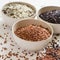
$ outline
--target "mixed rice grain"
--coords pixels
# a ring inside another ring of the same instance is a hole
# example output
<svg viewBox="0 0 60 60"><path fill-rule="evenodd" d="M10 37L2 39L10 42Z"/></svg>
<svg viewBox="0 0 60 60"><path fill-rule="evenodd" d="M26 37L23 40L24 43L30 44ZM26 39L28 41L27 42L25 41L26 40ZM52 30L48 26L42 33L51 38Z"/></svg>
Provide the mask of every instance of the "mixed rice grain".
<svg viewBox="0 0 60 60"><path fill-rule="evenodd" d="M9 4L8 4L5 6L4 7L2 11L3 11L3 13L10 17L18 19L22 18L20 19L25 18L31 17L34 13L35 13L33 9L34 8L29 7L29 6L22 3L11 3Z"/></svg>

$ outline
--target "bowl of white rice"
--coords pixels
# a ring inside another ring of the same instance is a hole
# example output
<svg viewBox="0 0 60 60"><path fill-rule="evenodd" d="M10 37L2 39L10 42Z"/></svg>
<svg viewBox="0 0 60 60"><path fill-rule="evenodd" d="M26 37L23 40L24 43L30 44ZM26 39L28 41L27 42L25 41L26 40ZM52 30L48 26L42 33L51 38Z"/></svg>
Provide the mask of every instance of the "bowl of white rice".
<svg viewBox="0 0 60 60"><path fill-rule="evenodd" d="M12 2L5 4L2 9L2 15L3 19L7 25L8 24L10 26L12 26L14 22L16 22L18 20L30 18L34 18L36 15L36 9L33 5L23 2Z"/></svg>

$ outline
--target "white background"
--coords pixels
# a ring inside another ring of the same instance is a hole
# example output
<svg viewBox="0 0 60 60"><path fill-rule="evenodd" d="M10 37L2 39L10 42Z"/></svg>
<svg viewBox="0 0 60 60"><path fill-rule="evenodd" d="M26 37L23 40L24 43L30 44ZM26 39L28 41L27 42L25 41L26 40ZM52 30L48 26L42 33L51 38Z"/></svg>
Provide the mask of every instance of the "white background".
<svg viewBox="0 0 60 60"><path fill-rule="evenodd" d="M7 3L9 2L16 1L21 1L29 3L35 6L38 11L40 8L41 7L49 5L53 5L56 6L56 5L60 6L60 0L0 0L0 11L2 7L2 6Z"/></svg>

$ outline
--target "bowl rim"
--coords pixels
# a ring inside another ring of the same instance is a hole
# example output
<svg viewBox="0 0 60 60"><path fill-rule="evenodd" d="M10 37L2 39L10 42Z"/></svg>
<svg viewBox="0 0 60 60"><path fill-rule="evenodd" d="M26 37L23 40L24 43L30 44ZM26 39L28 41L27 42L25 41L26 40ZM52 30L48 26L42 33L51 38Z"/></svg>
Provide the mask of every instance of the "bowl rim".
<svg viewBox="0 0 60 60"><path fill-rule="evenodd" d="M29 3L17 1L13 2L9 2L4 5L1 10L2 16L3 15L9 18L13 19L17 19L18 18L13 18L5 14L4 13L2 10L3 10L5 6L11 4L11 3L15 3L20 4L18 3L27 5L33 9L34 13L32 16L26 18L34 18L36 15L36 7L33 5ZM18 19L22 19L24 18L20 18ZM26 19L25 17L24 19Z"/></svg>
<svg viewBox="0 0 60 60"><path fill-rule="evenodd" d="M37 17L38 18L43 21L49 23L53 25L60 25L58 22L58 24L49 22L44 20L45 19L40 18L39 15L40 13L41 15L40 11L43 9L51 7L49 8L54 7L60 8L59 6L45 6L41 8L40 8L38 12Z"/></svg>
<svg viewBox="0 0 60 60"><path fill-rule="evenodd" d="M13 29L15 25L19 22L24 21L28 21L32 19L33 20L40 21L39 19L35 19L31 18L29 19L22 19L21 21L17 21L13 24L12 29L12 34L16 37L26 42L36 43L37 42L46 41L50 39L53 35L53 29L51 25L43 21L40 22L42 22L48 25L49 28L50 26L51 32L50 38L49 36L47 39L39 41L30 41L23 39L19 37L14 33L14 29Z"/></svg>

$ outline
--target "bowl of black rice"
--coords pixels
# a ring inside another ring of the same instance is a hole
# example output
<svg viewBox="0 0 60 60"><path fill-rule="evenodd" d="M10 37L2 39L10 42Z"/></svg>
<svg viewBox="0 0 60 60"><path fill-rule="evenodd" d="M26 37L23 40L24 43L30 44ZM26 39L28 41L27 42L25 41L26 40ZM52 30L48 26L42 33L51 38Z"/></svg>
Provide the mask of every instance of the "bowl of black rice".
<svg viewBox="0 0 60 60"><path fill-rule="evenodd" d="M37 18L52 25L52 26L54 30L54 32L55 34L60 33L60 27L59 29L60 23L60 7L58 6L45 6L47 7L43 7L38 11L38 15Z"/></svg>

